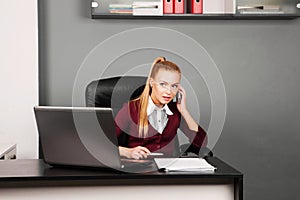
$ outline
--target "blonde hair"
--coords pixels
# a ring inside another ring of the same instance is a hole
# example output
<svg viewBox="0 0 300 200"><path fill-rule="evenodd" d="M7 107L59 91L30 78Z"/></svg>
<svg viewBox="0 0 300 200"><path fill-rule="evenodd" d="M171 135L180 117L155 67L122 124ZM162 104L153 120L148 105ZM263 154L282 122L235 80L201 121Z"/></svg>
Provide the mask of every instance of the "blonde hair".
<svg viewBox="0 0 300 200"><path fill-rule="evenodd" d="M150 85L150 79L155 77L159 70L162 69L169 71L175 71L179 73L181 76L181 71L180 69L175 63L168 61L163 57L157 57L152 64L145 86L145 87L142 93L137 99L133 100L134 101L140 100L138 117L139 117L138 124L138 129L139 137L142 138L146 138L148 135L148 129L149 125L147 113L147 109L149 98L150 94L151 96L152 89Z"/></svg>

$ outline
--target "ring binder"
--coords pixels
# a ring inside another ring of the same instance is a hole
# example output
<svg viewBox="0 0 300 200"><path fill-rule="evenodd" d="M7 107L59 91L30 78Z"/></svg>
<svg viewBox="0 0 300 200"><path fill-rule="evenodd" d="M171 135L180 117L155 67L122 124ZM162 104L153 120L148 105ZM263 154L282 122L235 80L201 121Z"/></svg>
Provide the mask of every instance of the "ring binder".
<svg viewBox="0 0 300 200"><path fill-rule="evenodd" d="M174 13L177 14L184 14L184 10L185 8L184 3L185 5L185 0L174 0Z"/></svg>
<svg viewBox="0 0 300 200"><path fill-rule="evenodd" d="M163 10L164 14L173 14L174 5L173 1L175 0L164 0L163 5Z"/></svg>
<svg viewBox="0 0 300 200"><path fill-rule="evenodd" d="M202 14L203 12L203 0L190 0L189 3L190 1L190 6L189 4L190 9L190 13L195 14Z"/></svg>

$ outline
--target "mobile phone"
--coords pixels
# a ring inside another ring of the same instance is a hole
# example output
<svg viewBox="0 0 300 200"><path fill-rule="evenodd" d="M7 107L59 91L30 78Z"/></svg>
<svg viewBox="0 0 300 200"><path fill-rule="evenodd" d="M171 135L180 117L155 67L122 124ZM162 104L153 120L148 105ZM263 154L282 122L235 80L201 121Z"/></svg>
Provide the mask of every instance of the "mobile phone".
<svg viewBox="0 0 300 200"><path fill-rule="evenodd" d="M176 97L176 101L179 105L181 103L182 95L180 92L177 92Z"/></svg>

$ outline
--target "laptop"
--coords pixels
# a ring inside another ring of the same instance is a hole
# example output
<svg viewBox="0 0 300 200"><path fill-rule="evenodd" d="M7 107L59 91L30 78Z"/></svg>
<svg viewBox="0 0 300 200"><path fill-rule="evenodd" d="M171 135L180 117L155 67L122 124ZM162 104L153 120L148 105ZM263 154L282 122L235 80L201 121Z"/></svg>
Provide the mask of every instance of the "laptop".
<svg viewBox="0 0 300 200"><path fill-rule="evenodd" d="M102 169L113 169L121 171L133 172L138 168L144 168L154 162L151 160L137 160L121 159L119 154L117 138L115 130L115 126L111 108L71 107L35 106L34 111L43 154L45 162L53 166L57 166L90 167Z"/></svg>

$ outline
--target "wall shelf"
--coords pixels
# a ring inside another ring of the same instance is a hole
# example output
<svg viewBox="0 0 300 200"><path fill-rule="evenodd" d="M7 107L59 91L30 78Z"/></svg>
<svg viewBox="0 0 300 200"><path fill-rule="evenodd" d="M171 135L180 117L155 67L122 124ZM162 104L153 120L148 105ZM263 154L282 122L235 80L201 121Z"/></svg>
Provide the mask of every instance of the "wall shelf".
<svg viewBox="0 0 300 200"><path fill-rule="evenodd" d="M299 15L293 14L260 14L262 15L244 14L210 14L212 15L206 14L201 15L189 14L183 14L179 15L173 14L169 14L161 16L138 16L119 14L102 13L100 14L96 14L92 15L92 19L127 19L154 20L165 20L163 19L170 20L257 20L261 19L268 20L275 20L282 19L280 20L294 19L299 17Z"/></svg>
<svg viewBox="0 0 300 200"><path fill-rule="evenodd" d="M151 2L160 0L114 0L110 1L98 0L92 0L91 5L91 18L94 19L144 19L142 20L151 19L186 20L261 20L267 19L265 20L279 19L283 20L288 19L292 19L300 17L300 0L250 0L220 0L218 1L223 2L224 6L224 13L218 13L193 14L189 13L181 14L174 14L152 15L136 15L125 13L110 13L110 5L115 4L129 5L136 1ZM281 11L277 13L253 13L241 14L239 8L246 5L260 5L271 6L276 5ZM218 0L212 0L217 2Z"/></svg>

